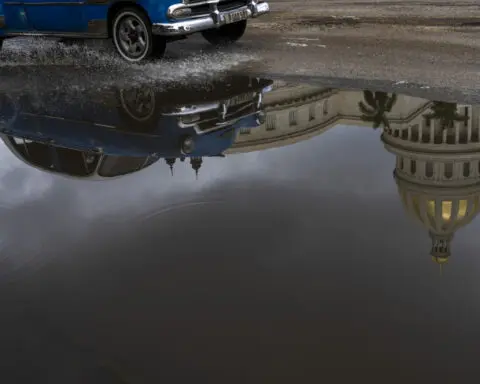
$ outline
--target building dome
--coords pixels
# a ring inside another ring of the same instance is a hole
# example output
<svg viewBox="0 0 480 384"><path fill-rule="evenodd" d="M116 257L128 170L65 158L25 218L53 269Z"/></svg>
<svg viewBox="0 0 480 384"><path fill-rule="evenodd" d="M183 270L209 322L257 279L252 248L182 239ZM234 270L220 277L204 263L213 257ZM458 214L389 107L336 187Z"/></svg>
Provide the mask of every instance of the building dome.
<svg viewBox="0 0 480 384"><path fill-rule="evenodd" d="M480 209L480 143L477 138L479 130L477 123L470 121L456 123L444 130L436 121L431 121L428 126L416 125L408 128L407 134L396 132L389 128L383 129L382 140L387 150L396 156L394 176L402 202L408 214L425 227L432 242L430 253L433 261L441 265L447 263L451 252L451 243L456 231L470 223L477 215ZM477 115L475 107L466 106L472 115Z"/></svg>
<svg viewBox="0 0 480 384"><path fill-rule="evenodd" d="M463 186L456 188L443 188L435 185L429 186L419 184L415 184L408 180L404 179L395 171L395 177L402 202L406 211L427 229L432 242L430 253L433 260L439 264L446 263L451 252L451 242L456 231L460 228L470 223L476 216L480 209L480 185L468 186Z"/></svg>

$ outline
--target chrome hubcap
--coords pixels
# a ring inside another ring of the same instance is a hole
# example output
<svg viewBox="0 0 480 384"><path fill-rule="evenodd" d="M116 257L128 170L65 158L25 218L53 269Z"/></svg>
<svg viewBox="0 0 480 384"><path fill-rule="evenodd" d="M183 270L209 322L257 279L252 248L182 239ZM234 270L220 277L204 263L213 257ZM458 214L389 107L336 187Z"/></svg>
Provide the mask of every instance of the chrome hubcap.
<svg viewBox="0 0 480 384"><path fill-rule="evenodd" d="M149 89L137 89L135 90L129 91L122 93L123 98L126 108L131 116L137 120L148 119L152 114L155 107L155 97L153 91Z"/></svg>
<svg viewBox="0 0 480 384"><path fill-rule="evenodd" d="M119 23L118 32L119 42L121 47L129 56L133 57L137 57L141 56L145 52L147 45L147 32L143 24L136 18L132 16L127 16Z"/></svg>

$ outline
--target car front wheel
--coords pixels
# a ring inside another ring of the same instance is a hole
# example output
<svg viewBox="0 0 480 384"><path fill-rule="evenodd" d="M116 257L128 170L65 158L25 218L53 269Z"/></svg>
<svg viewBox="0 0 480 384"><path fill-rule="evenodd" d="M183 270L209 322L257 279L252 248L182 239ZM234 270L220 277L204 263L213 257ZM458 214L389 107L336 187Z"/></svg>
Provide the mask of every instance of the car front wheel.
<svg viewBox="0 0 480 384"><path fill-rule="evenodd" d="M217 46L228 45L235 42L241 38L244 35L248 21L244 20L234 23L225 25L220 27L216 29L207 30L202 32L202 36L210 43Z"/></svg>
<svg viewBox="0 0 480 384"><path fill-rule="evenodd" d="M151 23L143 12L135 8L128 7L119 11L114 17L112 27L112 35L115 48L122 58L131 63L137 63L152 56L154 52L158 55L158 50L162 48L154 38L152 32Z"/></svg>

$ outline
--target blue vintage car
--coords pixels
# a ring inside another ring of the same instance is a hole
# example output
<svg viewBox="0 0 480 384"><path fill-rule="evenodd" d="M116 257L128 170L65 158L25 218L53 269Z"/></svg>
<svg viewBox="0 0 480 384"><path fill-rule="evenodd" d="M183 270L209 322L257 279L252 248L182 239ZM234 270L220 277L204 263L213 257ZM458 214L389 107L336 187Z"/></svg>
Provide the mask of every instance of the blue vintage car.
<svg viewBox="0 0 480 384"><path fill-rule="evenodd" d="M222 81L211 85L205 90L198 89L193 93L181 86L156 90L147 86L128 89L115 89L83 95L81 99L74 99L68 93L37 95L24 95L14 98L6 94L0 94L0 137L8 148L20 159L35 168L67 176L92 180L104 180L138 171L164 158L171 167L175 161L189 159L193 168L197 171L203 157L224 157L223 152L232 145L239 130L245 127L251 128L259 126L264 120L262 96L271 89L272 81L239 76L227 80L229 88Z"/></svg>
<svg viewBox="0 0 480 384"><path fill-rule="evenodd" d="M97 38L111 38L119 55L129 62L139 62L150 57L161 57L165 51L167 42L184 38L194 33L200 32L208 42L217 45L235 42L243 36L249 19L269 12L269 6L267 2L256 0L46 0L0 0L0 48L4 39L16 36L47 36L76 39Z"/></svg>

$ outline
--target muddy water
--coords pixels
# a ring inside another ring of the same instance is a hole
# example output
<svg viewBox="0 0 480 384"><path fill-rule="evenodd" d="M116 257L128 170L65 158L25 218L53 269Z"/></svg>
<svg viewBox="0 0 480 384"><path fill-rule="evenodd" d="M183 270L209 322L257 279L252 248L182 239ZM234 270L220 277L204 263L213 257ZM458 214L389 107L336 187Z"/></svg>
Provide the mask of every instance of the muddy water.
<svg viewBox="0 0 480 384"><path fill-rule="evenodd" d="M480 205L480 107L461 100L439 100L397 93L301 84L235 74L171 84L115 85L79 92L75 88L22 90L1 93L0 124L3 142L0 148L0 263L1 343L0 376L5 383L135 383L168 382L243 383L328 381L334 383L363 378L377 384L424 380L440 383L465 382L475 375L479 321L477 215Z"/></svg>

